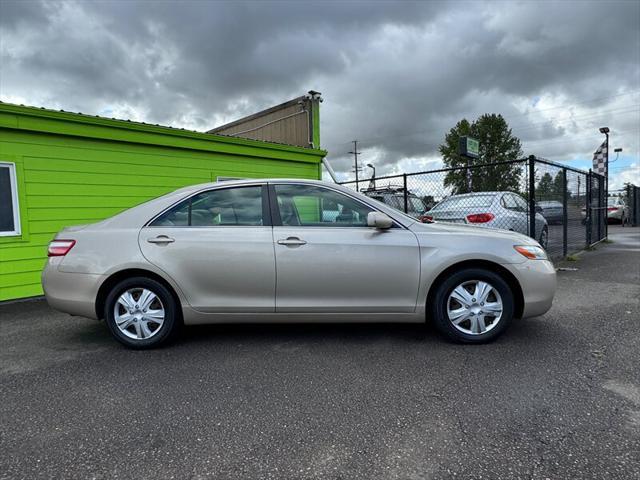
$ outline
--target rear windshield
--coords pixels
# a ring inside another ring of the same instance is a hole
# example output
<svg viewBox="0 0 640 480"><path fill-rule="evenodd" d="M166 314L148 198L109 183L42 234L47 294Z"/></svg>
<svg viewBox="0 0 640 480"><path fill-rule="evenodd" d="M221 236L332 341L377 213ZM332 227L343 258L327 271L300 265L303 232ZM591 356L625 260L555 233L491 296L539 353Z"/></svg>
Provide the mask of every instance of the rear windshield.
<svg viewBox="0 0 640 480"><path fill-rule="evenodd" d="M621 204L621 203L620 199L614 198L609 198L608 201L608 205L611 206L615 206Z"/></svg>
<svg viewBox="0 0 640 480"><path fill-rule="evenodd" d="M495 195L474 195L472 196L454 196L446 198L434 207L431 211L442 210L455 210L482 207L489 207L492 203Z"/></svg>

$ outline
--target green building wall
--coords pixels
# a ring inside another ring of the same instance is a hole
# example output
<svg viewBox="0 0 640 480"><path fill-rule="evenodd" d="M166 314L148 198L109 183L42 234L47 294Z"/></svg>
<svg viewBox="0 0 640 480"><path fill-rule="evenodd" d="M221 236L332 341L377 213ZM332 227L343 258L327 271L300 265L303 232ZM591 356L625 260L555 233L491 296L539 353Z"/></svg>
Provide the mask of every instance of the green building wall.
<svg viewBox="0 0 640 480"><path fill-rule="evenodd" d="M0 301L41 295L40 275L45 262L48 243L58 231L66 226L96 222L145 201L187 185L216 181L219 176L248 178L279 177L320 179L324 151L201 133L150 125L0 103L0 161L15 163L21 223L21 236L0 237Z"/></svg>

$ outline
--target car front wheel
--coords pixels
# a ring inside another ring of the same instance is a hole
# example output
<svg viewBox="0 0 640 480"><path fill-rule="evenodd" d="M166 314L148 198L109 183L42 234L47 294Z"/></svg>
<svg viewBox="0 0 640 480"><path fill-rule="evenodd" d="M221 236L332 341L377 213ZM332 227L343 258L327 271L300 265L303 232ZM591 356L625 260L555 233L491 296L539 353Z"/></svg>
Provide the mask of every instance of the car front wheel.
<svg viewBox="0 0 640 480"><path fill-rule="evenodd" d="M431 307L432 318L436 327L440 332L451 340L463 343L485 343L498 337L508 326L512 319L514 310L514 297L509 285L497 274L488 270L472 268L459 271L449 276L437 287Z"/></svg>
<svg viewBox="0 0 640 480"><path fill-rule="evenodd" d="M540 245L546 250L548 246L548 228L546 225L542 230L539 240Z"/></svg>
<svg viewBox="0 0 640 480"><path fill-rule="evenodd" d="M108 327L114 338L129 348L140 349L154 348L168 341L176 333L180 323L178 316L177 304L172 295L164 285L152 279L143 277L138 277L125 280L119 283L110 291L105 303L105 318Z"/></svg>

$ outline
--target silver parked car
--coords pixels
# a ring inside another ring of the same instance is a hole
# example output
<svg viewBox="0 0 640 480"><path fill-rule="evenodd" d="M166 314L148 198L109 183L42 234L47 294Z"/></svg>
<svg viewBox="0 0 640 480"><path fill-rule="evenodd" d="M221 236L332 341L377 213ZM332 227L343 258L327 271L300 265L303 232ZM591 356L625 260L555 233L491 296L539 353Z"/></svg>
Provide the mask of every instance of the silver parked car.
<svg viewBox="0 0 640 480"><path fill-rule="evenodd" d="M373 188L362 190L363 194L401 211L405 212L405 192L403 187L384 187L382 188ZM412 217L416 218L420 218L423 213L427 210L424 201L412 192L406 191L406 213Z"/></svg>
<svg viewBox="0 0 640 480"><path fill-rule="evenodd" d="M478 192L466 194L453 195L444 199L425 214L427 219L453 223L471 224L483 227L510 230L527 235L529 231L529 208L526 200L519 195L511 192ZM535 220L536 237L543 248L547 248L548 238L548 225L543 215L536 211Z"/></svg>
<svg viewBox="0 0 640 480"><path fill-rule="evenodd" d="M562 203L558 201L541 201L537 202L537 208L539 208L539 212L545 219L549 224L562 224L564 220L564 207Z"/></svg>
<svg viewBox="0 0 640 480"><path fill-rule="evenodd" d="M541 315L550 308L556 287L555 270L537 241L517 233L448 224L424 224L384 204L340 186L305 180L249 180L186 187L128 210L96 224L66 228L49 244L49 259L43 273L43 288L51 307L75 315L104 319L115 339L132 348L154 347L172 338L182 324L257 322L424 322L429 318L443 334L457 341L475 343L491 340L503 332L513 318Z"/></svg>

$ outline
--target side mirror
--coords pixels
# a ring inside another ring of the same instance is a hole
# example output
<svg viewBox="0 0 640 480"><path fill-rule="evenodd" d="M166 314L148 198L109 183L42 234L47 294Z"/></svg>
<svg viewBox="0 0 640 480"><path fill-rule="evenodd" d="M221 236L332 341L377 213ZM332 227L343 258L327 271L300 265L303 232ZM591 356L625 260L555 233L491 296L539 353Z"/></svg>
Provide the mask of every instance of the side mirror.
<svg viewBox="0 0 640 480"><path fill-rule="evenodd" d="M541 207L537 205L536 205L535 209L536 213L540 213L541 215L543 212L543 211L542 207Z"/></svg>
<svg viewBox="0 0 640 480"><path fill-rule="evenodd" d="M367 218L367 225L370 227L374 227L380 229L386 229L390 228L393 224L393 220L385 214L381 212L369 212Z"/></svg>

